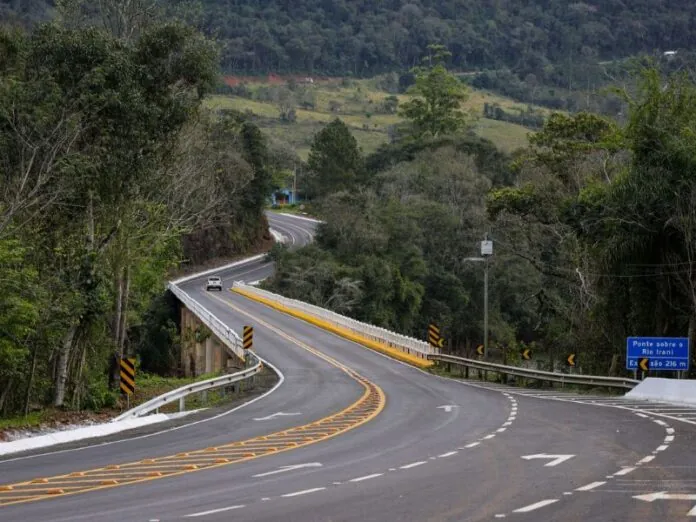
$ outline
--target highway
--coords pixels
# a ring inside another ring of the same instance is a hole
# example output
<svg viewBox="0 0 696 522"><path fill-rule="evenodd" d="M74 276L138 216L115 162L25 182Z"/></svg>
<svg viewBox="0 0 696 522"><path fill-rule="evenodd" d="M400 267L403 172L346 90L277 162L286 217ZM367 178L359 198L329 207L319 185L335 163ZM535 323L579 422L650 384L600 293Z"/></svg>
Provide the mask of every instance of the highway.
<svg viewBox="0 0 696 522"><path fill-rule="evenodd" d="M233 293L206 293L202 280L193 280L181 286L238 332L245 323L255 325L255 351L284 374L284 381L274 392L230 414L144 438L124 436L124 442L0 461L0 501L4 485L44 478L31 485L37 489L60 486L66 494L82 477L78 472L64 485L52 476L101 468L105 484L95 491L0 506L0 520L29 522L94 520L160 522L174 520L229 521L477 521L507 519L518 521L653 521L690 520L689 512L696 506L696 427L670 412L624 409L619 401L590 404L562 392L532 394L500 386L483 386L441 378L395 361ZM299 218L271 215L270 225L296 247L311 240L314 223ZM261 260L220 273L228 287L236 280L258 281L272 273L273 265ZM136 463L144 478L135 485L114 485L111 480L127 470L127 463ZM198 459L199 467L188 466L175 476L162 478L156 474L179 459ZM239 462L223 463L238 450L240 440L251 453ZM207 449L217 458L205 460L204 453L190 453ZM265 443L277 449L261 451ZM299 447L285 449L288 442Z"/></svg>

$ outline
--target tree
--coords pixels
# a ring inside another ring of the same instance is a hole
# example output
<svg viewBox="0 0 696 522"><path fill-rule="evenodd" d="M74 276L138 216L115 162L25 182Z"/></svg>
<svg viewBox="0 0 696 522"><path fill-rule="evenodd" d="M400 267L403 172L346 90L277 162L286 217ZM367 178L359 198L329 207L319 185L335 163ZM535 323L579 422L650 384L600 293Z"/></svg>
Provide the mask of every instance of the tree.
<svg viewBox="0 0 696 522"><path fill-rule="evenodd" d="M461 103L467 99L467 89L455 76L448 72L442 61L449 53L445 52L443 46L430 46L429 49L435 54L428 60L435 60L436 64L414 69L415 83L407 92L414 97L401 105L400 114L411 122L413 135L419 139L426 137L437 137L444 134L454 134L467 125L467 116L461 109Z"/></svg>
<svg viewBox="0 0 696 522"><path fill-rule="evenodd" d="M335 119L321 130L315 137L309 154L308 165L312 175L308 181L309 187L309 192L312 197L322 197L329 193L351 188L363 180L363 160L357 142L349 129L341 119Z"/></svg>

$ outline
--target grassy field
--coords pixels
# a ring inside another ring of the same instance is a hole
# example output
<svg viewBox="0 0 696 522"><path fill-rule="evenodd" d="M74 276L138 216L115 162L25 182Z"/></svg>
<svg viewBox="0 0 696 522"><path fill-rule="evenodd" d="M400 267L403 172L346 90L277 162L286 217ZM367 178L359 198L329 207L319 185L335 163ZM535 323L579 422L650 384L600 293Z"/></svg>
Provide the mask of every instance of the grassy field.
<svg viewBox="0 0 696 522"><path fill-rule="evenodd" d="M328 122L339 116L350 127L364 154L369 154L389 140L388 129L402 121L398 114L386 113L381 104L390 93L379 91L376 80L359 80L342 86L339 81L296 86L293 95L297 100L312 99L314 109L296 108L297 120L293 123L281 122L279 105L268 99L270 89L285 89L285 86L269 86L262 83L247 84L251 97L228 96L218 95L209 97L205 103L212 108L224 108L253 113L259 126L268 134L291 145L302 158L306 160L314 135ZM509 112L524 111L527 106L489 92L472 90L463 108L471 113L474 120L474 129L477 134L492 141L501 149L508 152L527 145L529 129L512 123L482 118L484 103L497 104ZM408 99L408 95L396 95L400 104Z"/></svg>

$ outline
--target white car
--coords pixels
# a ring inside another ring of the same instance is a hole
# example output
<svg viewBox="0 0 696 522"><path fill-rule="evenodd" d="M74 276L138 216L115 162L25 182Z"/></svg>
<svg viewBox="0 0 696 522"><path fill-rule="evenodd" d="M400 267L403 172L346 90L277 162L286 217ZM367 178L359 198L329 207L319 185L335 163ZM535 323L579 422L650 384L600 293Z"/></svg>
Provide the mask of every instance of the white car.
<svg viewBox="0 0 696 522"><path fill-rule="evenodd" d="M216 276L212 276L207 279L206 290L209 291L212 289L216 289L220 291L222 291L222 281L220 277Z"/></svg>

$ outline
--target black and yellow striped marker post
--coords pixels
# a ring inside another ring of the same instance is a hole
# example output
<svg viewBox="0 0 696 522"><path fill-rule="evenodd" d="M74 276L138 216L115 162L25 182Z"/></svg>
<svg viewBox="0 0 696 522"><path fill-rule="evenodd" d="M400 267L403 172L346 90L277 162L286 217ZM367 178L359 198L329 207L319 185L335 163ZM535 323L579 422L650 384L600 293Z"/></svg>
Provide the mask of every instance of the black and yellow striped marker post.
<svg viewBox="0 0 696 522"><path fill-rule="evenodd" d="M435 323L430 323L428 329L428 341L430 345L436 348L443 348L445 340L441 337L439 328Z"/></svg>
<svg viewBox="0 0 696 522"><path fill-rule="evenodd" d="M120 360L120 389L122 393L126 395L129 407L130 397L135 391L135 365L136 361L135 358L122 357Z"/></svg>
<svg viewBox="0 0 696 522"><path fill-rule="evenodd" d="M246 324L243 328L243 348L246 350L253 350L253 327Z"/></svg>

